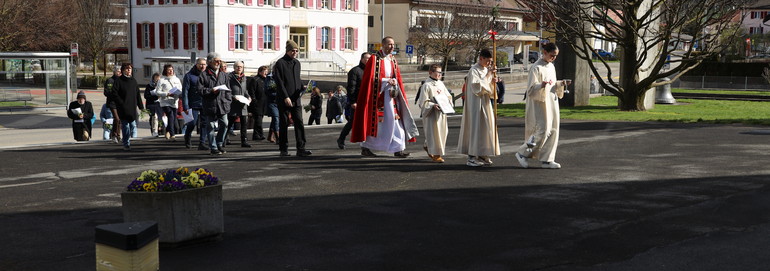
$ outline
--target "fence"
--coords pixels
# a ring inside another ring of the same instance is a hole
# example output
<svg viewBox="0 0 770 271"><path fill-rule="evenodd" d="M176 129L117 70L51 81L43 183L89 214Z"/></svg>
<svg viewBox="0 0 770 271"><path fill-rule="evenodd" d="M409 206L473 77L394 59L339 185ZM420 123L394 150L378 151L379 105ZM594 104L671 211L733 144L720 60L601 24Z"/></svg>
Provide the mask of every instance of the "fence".
<svg viewBox="0 0 770 271"><path fill-rule="evenodd" d="M770 90L770 84L764 77L749 77L727 76L682 76L672 83L671 86L675 88L696 89L723 89L746 90Z"/></svg>

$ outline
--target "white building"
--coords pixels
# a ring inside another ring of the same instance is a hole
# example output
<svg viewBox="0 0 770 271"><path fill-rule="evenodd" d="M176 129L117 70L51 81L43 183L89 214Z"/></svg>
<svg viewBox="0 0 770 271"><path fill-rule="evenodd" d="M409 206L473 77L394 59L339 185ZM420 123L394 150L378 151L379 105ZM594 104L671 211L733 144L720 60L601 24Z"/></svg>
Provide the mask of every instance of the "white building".
<svg viewBox="0 0 770 271"><path fill-rule="evenodd" d="M174 65L178 75L188 71L191 66L191 56L204 57L210 52L218 52L226 62L244 61L249 75L256 72L258 66L269 65L285 54L285 41L292 38L300 47L299 59L303 64L303 71L322 73L341 73L357 65L361 54L366 50L367 34L367 5L365 0L132 0L130 4L131 46L131 60L136 69L135 78L146 83L154 72L159 72L162 66L169 63Z"/></svg>

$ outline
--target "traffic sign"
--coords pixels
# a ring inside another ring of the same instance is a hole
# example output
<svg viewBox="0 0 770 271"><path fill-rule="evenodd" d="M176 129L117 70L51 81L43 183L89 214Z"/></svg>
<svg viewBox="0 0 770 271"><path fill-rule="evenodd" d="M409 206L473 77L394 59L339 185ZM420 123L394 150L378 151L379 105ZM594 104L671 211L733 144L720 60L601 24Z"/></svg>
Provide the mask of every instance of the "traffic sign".
<svg viewBox="0 0 770 271"><path fill-rule="evenodd" d="M406 45L406 54L411 54L409 55L413 54L414 48L414 46L412 45Z"/></svg>
<svg viewBox="0 0 770 271"><path fill-rule="evenodd" d="M71 43L71 56L73 57L77 57L78 55L78 43Z"/></svg>

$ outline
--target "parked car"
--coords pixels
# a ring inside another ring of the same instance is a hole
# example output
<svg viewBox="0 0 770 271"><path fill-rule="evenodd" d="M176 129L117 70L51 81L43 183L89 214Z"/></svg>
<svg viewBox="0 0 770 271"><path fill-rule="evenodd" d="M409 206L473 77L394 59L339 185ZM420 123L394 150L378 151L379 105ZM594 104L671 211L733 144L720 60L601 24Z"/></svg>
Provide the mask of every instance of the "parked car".
<svg viewBox="0 0 770 271"><path fill-rule="evenodd" d="M539 57L539 52L535 51L529 51L529 55L528 58L529 63L534 63L540 56ZM516 63L521 64L523 59L523 52L519 53L514 55L514 63Z"/></svg>
<svg viewBox="0 0 770 271"><path fill-rule="evenodd" d="M606 51L602 49L595 49L592 55L593 55L593 58L597 58L599 56L607 60L615 60L616 58L614 54L610 52Z"/></svg>

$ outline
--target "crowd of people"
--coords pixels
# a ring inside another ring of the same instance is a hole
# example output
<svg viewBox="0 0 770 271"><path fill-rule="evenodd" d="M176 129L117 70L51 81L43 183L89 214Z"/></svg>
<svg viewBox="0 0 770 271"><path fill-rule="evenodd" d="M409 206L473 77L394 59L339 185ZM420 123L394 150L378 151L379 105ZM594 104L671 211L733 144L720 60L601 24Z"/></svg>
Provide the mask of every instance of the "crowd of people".
<svg viewBox="0 0 770 271"><path fill-rule="evenodd" d="M301 98L306 89L300 78L301 63L296 59L299 47L292 41L287 41L285 55L277 60L273 68L261 66L255 76L246 76L244 63L236 60L230 73L218 53L212 52L205 58L197 59L195 65L179 80L172 65L165 65L161 74L155 74L142 92L132 75L132 64L124 63L105 83L104 95L107 99L100 114L104 129L103 138L122 144L124 150L131 151L131 138L136 136L137 108L149 114L151 134L175 142L177 134L183 133L185 148L192 148L192 131L199 130L198 150L207 150L212 155L224 155L230 142L228 135L234 135L235 125L239 120L240 147L248 148L248 128L252 128L252 141L266 140L277 144L280 157L289 156L288 127L294 126L296 156L305 157L313 154L306 146L306 137L303 120L303 109L310 114L307 125L319 125L321 121L324 95L319 87L312 87L309 106L302 107ZM411 155L405 151L407 142L415 142L419 132L409 108L400 68L393 54L395 43L391 36L382 39L382 50L375 53L363 53L357 66L348 72L347 89L341 85L327 92L326 114L327 124L346 122L336 141L340 149L346 149L346 139L350 134L350 142L359 143L363 157L375 157L377 152L386 152L400 159ZM522 167L533 167L536 160L544 168L561 168L554 160L559 133L559 100L570 80L557 80L553 63L559 50L554 43L546 43L542 57L531 68L525 97L526 109L524 142L514 155ZM457 152L468 156L466 165L473 167L493 165L491 157L500 155L500 145L497 130L495 104L503 100L498 95L502 81L497 78L492 54L489 49L481 49L477 63L468 71L463 88L464 100ZM447 114L454 113L454 97L442 81L442 68L438 65L430 65L427 78L421 85L415 100L419 108L425 136L423 147L431 161L443 164L448 133ZM76 140L89 140L94 117L93 107L81 90L68 108L67 114L73 120L73 133ZM263 131L263 116L271 117L267 137Z"/></svg>

